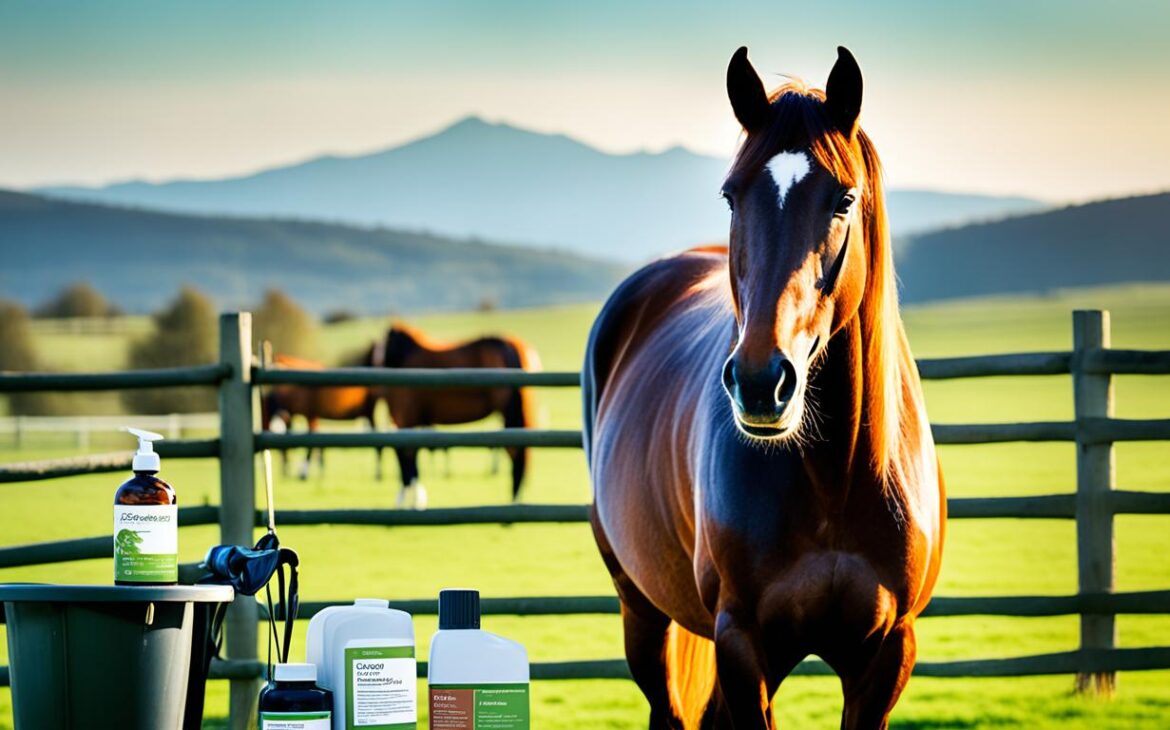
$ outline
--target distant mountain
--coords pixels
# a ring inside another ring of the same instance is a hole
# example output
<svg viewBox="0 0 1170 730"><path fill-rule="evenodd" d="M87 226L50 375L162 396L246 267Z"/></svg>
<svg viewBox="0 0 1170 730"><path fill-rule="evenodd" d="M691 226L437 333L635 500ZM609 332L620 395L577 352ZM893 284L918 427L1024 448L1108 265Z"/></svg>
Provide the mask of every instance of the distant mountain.
<svg viewBox="0 0 1170 730"><path fill-rule="evenodd" d="M565 136L536 133L471 117L428 137L376 153L350 157L322 157L245 176L219 180L185 180L163 183L130 182L98 188L68 187L43 188L41 192L61 197L190 213L288 217L394 227L460 237L475 236L524 244L567 248L586 255L636 261L688 246L727 238L727 209L716 193L727 168L727 160L699 155L678 147L659 153L607 154ZM888 199L895 236L1044 208L1035 200L895 189Z"/></svg>
<svg viewBox="0 0 1170 730"><path fill-rule="evenodd" d="M180 284L192 283L213 296L221 307L253 306L266 287L281 287L316 313L343 308L369 314L440 309L470 309L487 300L504 308L602 299L623 273L623 266L555 251L451 239L428 234L284 220L204 217L102 206L0 191L0 297L12 297L28 305L38 304L70 282L85 278L120 307L133 312L152 311L172 297Z"/></svg>
<svg viewBox="0 0 1170 730"><path fill-rule="evenodd" d="M900 241L914 235L946 228L953 228L973 223L986 222L1022 214L1039 212L1051 206L1038 200L1016 196L993 196L910 189L897 189L887 192L887 209L895 240Z"/></svg>
<svg viewBox="0 0 1170 730"><path fill-rule="evenodd" d="M1165 224L1170 217L1170 192L1098 202L912 237L899 253L898 273L902 286L902 299L907 302L1008 293L1042 293L1054 289L1128 282L1170 281L1170 231Z"/></svg>

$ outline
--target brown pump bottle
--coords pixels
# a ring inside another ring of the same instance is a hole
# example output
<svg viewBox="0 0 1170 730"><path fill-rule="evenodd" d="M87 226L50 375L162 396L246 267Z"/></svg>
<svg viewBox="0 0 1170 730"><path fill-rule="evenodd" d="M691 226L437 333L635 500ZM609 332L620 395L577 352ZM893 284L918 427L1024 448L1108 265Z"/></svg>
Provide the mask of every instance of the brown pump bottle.
<svg viewBox="0 0 1170 730"><path fill-rule="evenodd" d="M139 448L133 459L134 476L119 487L114 497L114 579L116 585L172 585L177 583L177 497L173 487L156 476L160 468L160 458L153 450L152 441L163 439L161 435L127 427L127 430L139 439Z"/></svg>

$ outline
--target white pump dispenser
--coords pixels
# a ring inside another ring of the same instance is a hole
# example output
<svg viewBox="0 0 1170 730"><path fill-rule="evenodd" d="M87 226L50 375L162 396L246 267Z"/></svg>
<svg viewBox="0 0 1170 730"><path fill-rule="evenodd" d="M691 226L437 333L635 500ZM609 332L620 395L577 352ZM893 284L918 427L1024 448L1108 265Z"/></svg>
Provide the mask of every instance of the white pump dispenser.
<svg viewBox="0 0 1170 730"><path fill-rule="evenodd" d="M161 463L159 455L153 450L153 442L165 439L162 435L152 432L125 426L124 431L128 432L138 438L139 444L138 449L133 458L132 465L132 471L159 472Z"/></svg>

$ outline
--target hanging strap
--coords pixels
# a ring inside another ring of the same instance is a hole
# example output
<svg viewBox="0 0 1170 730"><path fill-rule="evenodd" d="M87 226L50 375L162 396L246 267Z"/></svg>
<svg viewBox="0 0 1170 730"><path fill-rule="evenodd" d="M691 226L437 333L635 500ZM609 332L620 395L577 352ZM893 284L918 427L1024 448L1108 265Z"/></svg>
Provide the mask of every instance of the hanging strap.
<svg viewBox="0 0 1170 730"><path fill-rule="evenodd" d="M262 451L267 519L267 535L259 542L264 543L266 538L271 538L274 547L280 550L280 559L276 571L278 579L278 600L284 615L285 629L282 643L275 624L277 619L271 595L270 583L265 585L265 590L269 621L268 662L268 677L273 677L272 654L272 643L276 643L278 662L287 664L291 641L292 625L295 620L297 606L290 606L290 599L295 604L299 604L299 599L296 595L297 579L297 560L295 552L279 548L279 540L276 535L274 509L272 461L269 448ZM292 596L286 595L284 571L286 552L292 555L291 572L291 580ZM271 359L271 345L266 340L262 352L262 365L267 368Z"/></svg>
<svg viewBox="0 0 1170 730"><path fill-rule="evenodd" d="M272 479L272 459L270 450L264 448L262 455L265 479L265 490L267 514L267 528L269 534L275 535L275 523Z"/></svg>
<svg viewBox="0 0 1170 730"><path fill-rule="evenodd" d="M269 679L273 673L273 646L275 643L277 663L287 663L290 653L292 636L299 610L299 558L294 550L281 547L275 526L271 454L269 450L263 450L266 506L268 529L251 550L255 553L275 553L275 565L264 584L269 629L267 659ZM210 551L205 561L211 573L199 582L227 583L237 586L237 593L242 589L241 581L246 584L247 567L243 567L237 562L242 554L250 553L245 549L219 545ZM222 643L222 627L226 611L217 609L213 616L209 640L213 647L213 655L219 656ZM277 578L278 588L277 601L274 606L271 589L271 578L274 573ZM277 620L284 620L283 633L277 627ZM254 586L260 576L254 576L250 584ZM285 566L290 570L286 581ZM250 591L259 591L256 585ZM244 561L253 559L245 556Z"/></svg>

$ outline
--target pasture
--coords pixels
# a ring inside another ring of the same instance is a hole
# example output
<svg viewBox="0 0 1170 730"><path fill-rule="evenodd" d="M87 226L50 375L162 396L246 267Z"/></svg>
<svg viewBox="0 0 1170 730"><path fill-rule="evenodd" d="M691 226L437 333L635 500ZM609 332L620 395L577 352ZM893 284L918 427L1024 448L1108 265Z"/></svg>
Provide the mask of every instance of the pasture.
<svg viewBox="0 0 1170 730"><path fill-rule="evenodd" d="M294 527L281 530L282 539L301 553L303 600L336 600L368 595L399 598L433 598L442 586L476 586L487 596L606 594L612 590L584 525L432 528ZM1090 306L1112 310L1113 347L1170 350L1170 287L1129 287L1055 294L1039 299L999 299L950 303L904 311L912 346L918 357L1060 349L1071 347L1071 309ZM1073 696L1071 676L998 679L913 679L894 715L893 726L905 728L1087 728L1155 726L1170 715L1170 672L1122 673L1116 698L1101 701ZM991 595L1076 592L1074 522L981 520L950 523L943 572L936 595ZM114 474L0 487L3 545L109 533L109 501L122 476ZM940 447L951 496L1024 495L1074 490L1073 444L1006 444ZM931 420L944 423L1064 419L1072 417L1072 394L1068 376L927 382L926 390ZM920 659L935 660L1017 655L1074 649L1077 644L1077 618L960 617L925 619L919 624ZM417 317L411 321L441 339L498 331L524 336L540 351L546 370L577 370L596 305ZM616 681L536 682L532 708L537 728L645 728L644 702L632 683ZM326 472L305 482L277 477L276 503L287 508L393 507L397 488L394 459L387 453L387 482L373 482L373 452L347 449L326 454ZM525 642L534 661L621 657L621 622L614 616L589 617L485 617L485 627ZM1170 588L1170 517L1122 516L1117 519L1117 590ZM507 468L490 477L487 451L450 451L450 474L443 457L421 456L420 469L434 507L504 503L509 491ZM523 500L535 503L582 503L590 493L580 450L536 450ZM49 363L71 369L122 368L133 326L125 334L69 335L39 333L40 350ZM791 677L778 695L781 719L793 727L836 727L840 709L839 688L833 678ZM1118 444L1118 487L1170 491L1167 443ZM1117 416L1127 418L1170 416L1170 384L1165 377L1117 376ZM180 504L194 505L218 499L218 474L213 460L165 462L163 475L178 488ZM1 570L0 581L107 582L109 560ZM365 344L385 323L368 319L329 327L322 332L323 355L334 361ZM576 389L551 389L538 392L542 428L576 428L581 423ZM1119 616L1120 646L1166 644L1170 617ZM0 442L0 461L46 458L71 454L70 436L38 436L19 452ZM181 531L181 560L194 561L219 537L214 526ZM226 682L212 682L208 699L209 725L226 713ZM421 658L436 622L429 616L415 620ZM131 448L126 438L93 438L93 451ZM0 691L0 727L11 726L8 690ZM299 638L292 654L304 651Z"/></svg>

